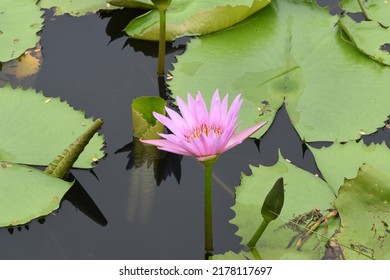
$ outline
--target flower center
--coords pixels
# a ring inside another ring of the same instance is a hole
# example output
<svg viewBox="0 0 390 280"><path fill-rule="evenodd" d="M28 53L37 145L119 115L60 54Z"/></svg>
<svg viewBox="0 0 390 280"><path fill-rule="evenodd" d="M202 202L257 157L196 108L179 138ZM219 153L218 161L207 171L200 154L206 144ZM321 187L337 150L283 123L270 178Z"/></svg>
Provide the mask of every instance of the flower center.
<svg viewBox="0 0 390 280"><path fill-rule="evenodd" d="M209 136L209 135L212 130L217 137L221 136L222 132L222 131L221 127L214 125L209 126L211 125L202 124L194 129L190 132L188 137L186 138L189 140L191 138L199 139L200 135L203 134L207 136Z"/></svg>

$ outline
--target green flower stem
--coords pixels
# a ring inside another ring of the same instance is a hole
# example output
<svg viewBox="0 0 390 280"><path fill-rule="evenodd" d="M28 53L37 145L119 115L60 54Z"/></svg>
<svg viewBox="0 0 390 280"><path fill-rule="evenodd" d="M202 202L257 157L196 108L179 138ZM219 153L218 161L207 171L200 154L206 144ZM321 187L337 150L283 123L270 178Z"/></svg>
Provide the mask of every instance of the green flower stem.
<svg viewBox="0 0 390 280"><path fill-rule="evenodd" d="M165 55L166 49L165 51L166 41L166 8L159 8L160 18L160 31L159 44L158 63L158 72L157 70L158 75L164 75L165 71L164 72L165 60Z"/></svg>
<svg viewBox="0 0 390 280"><path fill-rule="evenodd" d="M205 197L204 213L205 217L205 251L209 252L213 251L213 240L212 217L212 173L213 175L212 168L214 163L216 162L217 158L210 160L203 162L203 163L205 167L205 189L204 193Z"/></svg>
<svg viewBox="0 0 390 280"><path fill-rule="evenodd" d="M256 244L263 233L268 225L271 221L272 220L263 219L262 223L261 224L251 239L248 243L247 245L250 249L251 248L255 247Z"/></svg>

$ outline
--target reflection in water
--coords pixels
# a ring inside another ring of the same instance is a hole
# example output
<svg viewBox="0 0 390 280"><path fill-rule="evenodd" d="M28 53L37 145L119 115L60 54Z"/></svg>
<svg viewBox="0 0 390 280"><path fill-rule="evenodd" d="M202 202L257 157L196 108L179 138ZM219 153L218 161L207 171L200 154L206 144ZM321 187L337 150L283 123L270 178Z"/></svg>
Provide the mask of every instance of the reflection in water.
<svg viewBox="0 0 390 280"><path fill-rule="evenodd" d="M128 45L132 47L133 48L135 52L142 52L144 55L152 57L157 57L158 55L158 42L146 41L140 40L138 39L128 38L124 46ZM177 52L177 51L184 52L186 45L185 45L188 39L184 38L177 40L173 42L166 42L166 54Z"/></svg>
<svg viewBox="0 0 390 280"><path fill-rule="evenodd" d="M138 138L133 138L133 142L126 145L122 148L116 151L115 153L130 152L128 156L129 160L126 169L133 169L130 184L128 210L128 221L133 222L136 218L142 223L148 223L150 214L153 205L156 186L160 185L162 181L166 179L173 174L179 184L180 180L181 174L181 163L182 156L158 150L155 146L145 145L140 142Z"/></svg>
<svg viewBox="0 0 390 280"><path fill-rule="evenodd" d="M171 96L170 92L167 86L165 79L165 77L161 75L159 75L158 78L158 83L159 95L162 99L167 100L168 97Z"/></svg>
<svg viewBox="0 0 390 280"><path fill-rule="evenodd" d="M151 211L154 201L156 187L154 177L154 170L158 169L159 150L153 147L144 145L140 142L138 138L134 138L133 143L133 147L134 163L135 169L133 170L130 182L129 195L127 218L129 222L133 222L137 217L140 223L148 223Z"/></svg>
<svg viewBox="0 0 390 280"><path fill-rule="evenodd" d="M162 181L166 179L173 174L176 179L178 183L180 183L181 171L181 164L182 156L175 154L166 152L159 150L154 146L149 145L145 145L140 142L138 138L134 137L132 142L117 150L114 154L125 152L129 152L128 158L128 162L126 168L128 170L134 168L138 168L145 164L149 167L153 164L154 178L157 185L160 185Z"/></svg>
<svg viewBox="0 0 390 280"><path fill-rule="evenodd" d="M20 85L25 88L30 87L34 87L36 78L40 69L42 63L42 59L41 46L39 45L34 49L28 50L22 55L17 59L16 59L3 63L0 62L0 87L3 87L6 83L10 82L11 84Z"/></svg>
<svg viewBox="0 0 390 280"><path fill-rule="evenodd" d="M151 210L153 206L154 202L155 192L156 188L155 183L153 176L152 169L147 165L143 165L139 167L134 169L130 181L129 195L128 201L127 222L133 222L137 220L141 223L148 223L149 221Z"/></svg>

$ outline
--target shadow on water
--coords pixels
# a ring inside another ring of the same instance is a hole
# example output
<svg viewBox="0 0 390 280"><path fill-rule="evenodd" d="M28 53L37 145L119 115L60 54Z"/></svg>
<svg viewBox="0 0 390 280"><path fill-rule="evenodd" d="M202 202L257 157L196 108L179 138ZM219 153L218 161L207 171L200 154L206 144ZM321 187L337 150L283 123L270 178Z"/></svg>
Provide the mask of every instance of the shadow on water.
<svg viewBox="0 0 390 280"><path fill-rule="evenodd" d="M65 195L63 199L70 202L77 210L79 210L87 216L92 220L98 224L102 226L106 226L108 222L104 215L94 201L87 192L81 185L79 181L77 181L73 176L69 176L71 177L67 179L72 181L75 180L75 183Z"/></svg>
<svg viewBox="0 0 390 280"><path fill-rule="evenodd" d="M134 49L135 52L142 52L145 56L156 57L158 56L158 42L149 41L141 40L134 39L127 36L124 30L128 23L133 19L145 13L145 10L131 9L120 9L122 10L103 11L99 12L99 16L103 19L108 18L109 20L107 24L106 30L106 34L111 37L110 43L122 37L127 37L123 47L129 46ZM182 39L172 42L166 42L166 54L178 53L176 51L184 51L185 43L189 39Z"/></svg>

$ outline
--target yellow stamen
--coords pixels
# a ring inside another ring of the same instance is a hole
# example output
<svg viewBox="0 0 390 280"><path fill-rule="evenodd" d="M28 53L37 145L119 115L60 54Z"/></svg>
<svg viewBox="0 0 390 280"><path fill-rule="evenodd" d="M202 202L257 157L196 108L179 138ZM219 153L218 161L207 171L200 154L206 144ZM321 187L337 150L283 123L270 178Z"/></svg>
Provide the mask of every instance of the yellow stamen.
<svg viewBox="0 0 390 280"><path fill-rule="evenodd" d="M219 127L214 125L210 126L205 124L201 124L203 125L197 127L192 131L189 134L188 139L192 138L199 139L200 135L203 134L207 136L209 136L210 132L213 131L216 136L221 136L222 132L222 129Z"/></svg>

